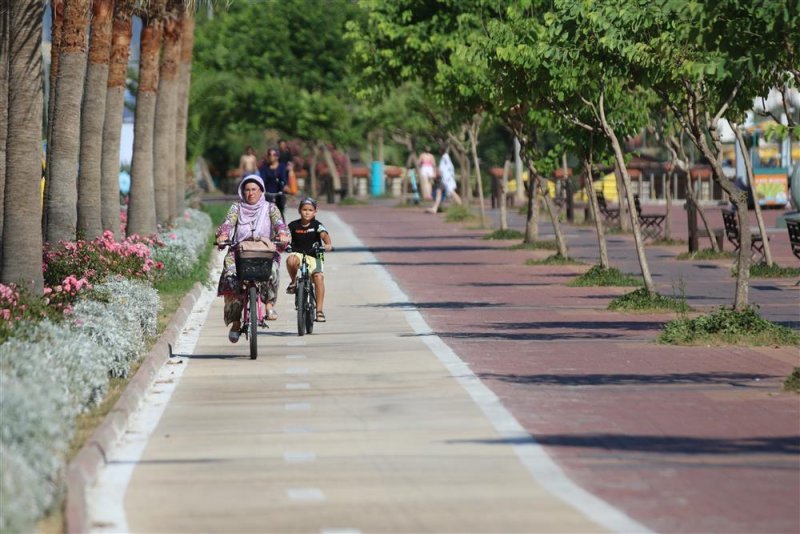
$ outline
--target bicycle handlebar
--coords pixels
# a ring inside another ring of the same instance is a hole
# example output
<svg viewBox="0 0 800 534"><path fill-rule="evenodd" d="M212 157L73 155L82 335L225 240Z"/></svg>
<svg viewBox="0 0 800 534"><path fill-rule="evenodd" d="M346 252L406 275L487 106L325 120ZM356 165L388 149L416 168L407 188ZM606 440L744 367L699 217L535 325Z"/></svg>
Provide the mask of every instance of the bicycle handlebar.
<svg viewBox="0 0 800 534"><path fill-rule="evenodd" d="M316 242L312 244L312 253L326 252L325 247L325 245L321 243ZM293 252L291 243L286 247L286 252L290 253ZM330 252L334 250L332 246L329 252Z"/></svg>

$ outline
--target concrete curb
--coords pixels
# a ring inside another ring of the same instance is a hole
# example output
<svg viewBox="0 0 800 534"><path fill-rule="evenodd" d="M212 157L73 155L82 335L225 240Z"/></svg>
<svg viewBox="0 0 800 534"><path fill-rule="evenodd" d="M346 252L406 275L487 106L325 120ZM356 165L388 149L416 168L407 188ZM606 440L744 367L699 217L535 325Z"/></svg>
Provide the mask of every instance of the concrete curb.
<svg viewBox="0 0 800 534"><path fill-rule="evenodd" d="M127 427L129 418L137 409L154 380L158 372L170 357L170 347L174 344L204 287L198 281L183 299L164 331L145 357L144 361L112 409L85 444L68 465L66 474L67 488L65 511L66 532L71 533L86 533L92 528L87 523L86 489L94 483L100 470L106 463L106 452L119 438Z"/></svg>

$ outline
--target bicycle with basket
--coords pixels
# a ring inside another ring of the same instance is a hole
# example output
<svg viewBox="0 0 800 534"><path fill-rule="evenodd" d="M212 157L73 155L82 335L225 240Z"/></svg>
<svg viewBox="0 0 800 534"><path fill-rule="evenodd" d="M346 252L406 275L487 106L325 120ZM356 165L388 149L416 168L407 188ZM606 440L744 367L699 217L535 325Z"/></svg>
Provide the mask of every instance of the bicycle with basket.
<svg viewBox="0 0 800 534"><path fill-rule="evenodd" d="M278 251L270 248L266 242L259 240L248 240L237 242L228 241L220 243L220 247L229 246L234 250L234 255L237 275L242 286L243 298L243 318L240 331L249 340L250 358L256 360L258 353L257 343L258 333L258 327L268 328L265 318L265 307L260 298L262 291L266 294L266 285L272 274L273 262Z"/></svg>

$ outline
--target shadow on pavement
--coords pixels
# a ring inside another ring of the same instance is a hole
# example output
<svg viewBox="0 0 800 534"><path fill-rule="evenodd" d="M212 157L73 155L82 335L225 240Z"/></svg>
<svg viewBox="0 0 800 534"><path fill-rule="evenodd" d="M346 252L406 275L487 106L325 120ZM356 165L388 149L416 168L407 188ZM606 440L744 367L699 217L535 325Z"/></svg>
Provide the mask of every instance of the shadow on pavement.
<svg viewBox="0 0 800 534"><path fill-rule="evenodd" d="M491 326L502 329L519 330L530 329L553 328L559 328L597 330L617 329L635 331L646 331L659 329L663 326L664 322L641 321L549 321L544 322L529 322L491 323Z"/></svg>
<svg viewBox="0 0 800 534"><path fill-rule="evenodd" d="M395 308L402 309L406 308L427 309L464 309L482 307L497 307L501 305L495 303L477 302L442 301L444 302L397 302L382 304L372 304L360 305L360 307L391 308Z"/></svg>
<svg viewBox="0 0 800 534"><path fill-rule="evenodd" d="M738 387L752 387L760 385L744 383L763 379L784 378L771 375L740 373L682 373L656 375L642 374L547 374L525 375L485 373L478 376L482 379L497 380L510 383L538 385L577 386L641 385L655 386L660 385L693 384L720 384Z"/></svg>
<svg viewBox="0 0 800 534"><path fill-rule="evenodd" d="M427 245L423 246L380 246L368 247L364 246L344 247L336 247L334 252L361 252L384 253L397 253L408 252L412 253L425 252L441 252L464 251L491 251L495 248L487 246L467 246L463 245L453 246L436 246Z"/></svg>
<svg viewBox="0 0 800 534"><path fill-rule="evenodd" d="M585 435L548 435L536 436L532 439L539 445L569 447L592 448L608 450L698 455L711 454L761 454L794 455L800 453L800 435L790 436L740 438L735 439L655 436L615 434L587 434ZM529 438L521 437L508 439L462 440L451 441L448 443L476 443L505 445L526 444L533 443ZM795 469L790 463L786 468Z"/></svg>

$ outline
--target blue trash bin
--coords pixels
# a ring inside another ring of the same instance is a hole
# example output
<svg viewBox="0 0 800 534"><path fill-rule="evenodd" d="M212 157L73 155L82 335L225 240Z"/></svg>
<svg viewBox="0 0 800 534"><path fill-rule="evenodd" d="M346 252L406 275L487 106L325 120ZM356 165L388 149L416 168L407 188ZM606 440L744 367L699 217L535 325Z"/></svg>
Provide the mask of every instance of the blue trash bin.
<svg viewBox="0 0 800 534"><path fill-rule="evenodd" d="M371 171L371 192L372 196L377 197L383 195L384 191L384 180L383 163L379 161L373 161Z"/></svg>

